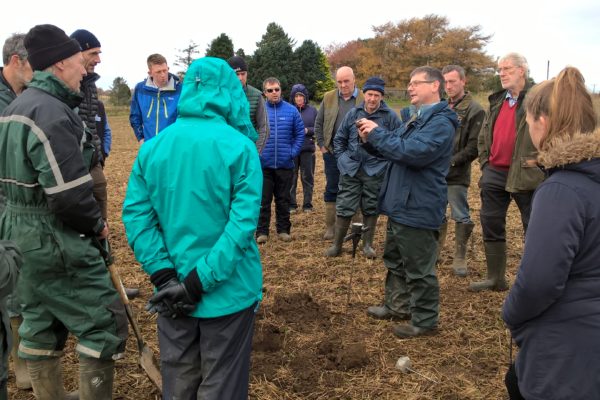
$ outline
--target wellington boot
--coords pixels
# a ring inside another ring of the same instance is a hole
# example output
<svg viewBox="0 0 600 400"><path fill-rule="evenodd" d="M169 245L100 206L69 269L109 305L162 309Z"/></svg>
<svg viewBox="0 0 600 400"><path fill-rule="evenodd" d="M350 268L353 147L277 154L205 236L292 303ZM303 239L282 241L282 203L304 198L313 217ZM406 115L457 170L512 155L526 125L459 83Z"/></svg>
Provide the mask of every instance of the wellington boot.
<svg viewBox="0 0 600 400"><path fill-rule="evenodd" d="M32 386L25 360L18 357L18 348L20 341L18 330L22 321L22 317L19 316L10 318L11 329L12 333L12 342L11 357L13 361L13 365L16 379L16 387L19 389L31 389Z"/></svg>
<svg viewBox="0 0 600 400"><path fill-rule="evenodd" d="M334 236L336 217L336 202L325 202L325 218L326 230L323 236L323 240L332 240Z"/></svg>
<svg viewBox="0 0 600 400"><path fill-rule="evenodd" d="M59 357L52 357L52 358L41 360L27 360L26 362L36 400L48 400L65 399L65 393L63 385L62 370Z"/></svg>
<svg viewBox="0 0 600 400"><path fill-rule="evenodd" d="M487 267L487 279L483 281L471 283L468 290L476 292L487 290L504 291L508 289L508 285L505 278L506 264L506 242L484 242Z"/></svg>
<svg viewBox="0 0 600 400"><path fill-rule="evenodd" d="M439 263L442 261L440 258L443 249L445 245L447 233L447 222L445 222L439 227L438 246L437 259L437 263Z"/></svg>
<svg viewBox="0 0 600 400"><path fill-rule="evenodd" d="M466 277L468 272L466 260L467 245L473 229L475 225L471 222L467 223L455 223L455 253L452 267L455 275L461 277Z"/></svg>
<svg viewBox="0 0 600 400"><path fill-rule="evenodd" d="M114 373L114 360L106 360L84 357L80 357L79 374L79 394L81 400L111 400L113 387Z"/></svg>
<svg viewBox="0 0 600 400"><path fill-rule="evenodd" d="M349 227L352 218L346 217L339 217L339 215L336 219L335 228L335 232L333 240L333 244L325 253L325 257L336 257L341 254L343 242Z"/></svg>
<svg viewBox="0 0 600 400"><path fill-rule="evenodd" d="M363 219L365 227L369 227L367 231L363 233L363 238L362 236L363 244L363 253L367 258L372 259L376 258L376 253L372 246L375 233L378 215L371 216L364 216Z"/></svg>

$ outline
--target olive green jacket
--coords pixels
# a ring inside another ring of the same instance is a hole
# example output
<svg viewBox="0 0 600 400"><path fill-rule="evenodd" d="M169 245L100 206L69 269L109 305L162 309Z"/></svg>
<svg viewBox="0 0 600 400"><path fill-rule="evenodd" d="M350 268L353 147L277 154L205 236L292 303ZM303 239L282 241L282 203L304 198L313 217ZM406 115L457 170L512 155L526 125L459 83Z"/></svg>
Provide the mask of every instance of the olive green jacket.
<svg viewBox="0 0 600 400"><path fill-rule="evenodd" d="M319 109L315 123L315 133L319 147L326 147L329 151L333 153L332 140L333 142L335 124L338 116L338 109L339 93L337 89L329 91L325 94ZM354 98L355 106L356 106L364 101L364 96L362 91L358 89L358 95Z"/></svg>

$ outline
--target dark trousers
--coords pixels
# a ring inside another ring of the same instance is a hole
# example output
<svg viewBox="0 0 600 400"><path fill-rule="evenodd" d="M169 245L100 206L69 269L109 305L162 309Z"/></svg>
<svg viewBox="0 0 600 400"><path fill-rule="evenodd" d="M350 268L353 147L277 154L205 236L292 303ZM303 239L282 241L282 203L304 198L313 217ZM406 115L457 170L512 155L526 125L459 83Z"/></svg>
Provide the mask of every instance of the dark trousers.
<svg viewBox="0 0 600 400"><path fill-rule="evenodd" d="M159 316L157 321L161 361L161 372L163 383L163 400L223 400L246 400L248 396L250 358L256 306L254 305L244 310L224 317L206 319L187 317L172 319Z"/></svg>
<svg viewBox="0 0 600 400"><path fill-rule="evenodd" d="M293 169L275 169L263 168L263 185L261 207L256 235L267 235L268 237L271 215L271 205L273 197L275 198L276 229L277 233L290 233L291 228L290 215L290 190L293 174Z"/></svg>
<svg viewBox="0 0 600 400"><path fill-rule="evenodd" d="M303 193L303 200L302 209L313 209L312 201L314 182L315 163L316 159L314 152L307 151L305 152L301 152L299 156L295 158L295 166L290 193L291 197L290 205L293 209L298 207L296 197L298 174L300 171Z"/></svg>
<svg viewBox="0 0 600 400"><path fill-rule="evenodd" d="M480 185L481 204L480 217L484 241L497 242L501 242L506 241L506 221L507 211L512 198L519 208L524 231L526 233L530 215L532 196L534 192L513 193L507 192L505 189L508 172L495 169L488 165L483 169L479 187Z"/></svg>
<svg viewBox="0 0 600 400"><path fill-rule="evenodd" d="M436 266L439 231L411 227L388 220L383 260L388 272L385 285L385 305L397 314L406 314L410 312L412 325L420 327L429 328L438 326L439 310L439 285L436 273Z"/></svg>
<svg viewBox="0 0 600 400"><path fill-rule="evenodd" d="M354 177L343 174L340 175L340 180L338 196L336 204L336 215L342 217L351 217L359 210L359 205L364 216L373 216L378 214L377 205L378 207L378 198L384 176L385 170L376 175L372 176L367 175L361 168Z"/></svg>
<svg viewBox="0 0 600 400"><path fill-rule="evenodd" d="M516 373L515 364L513 363L510 367L505 376L505 384L507 391L510 400L525 400L525 398L521 395L518 384L518 379Z"/></svg>
<svg viewBox="0 0 600 400"><path fill-rule="evenodd" d="M336 202L339 184L340 173L337 165L337 161L334 155L328 152L323 154L324 166L325 173L326 177L326 185L324 195L324 202Z"/></svg>

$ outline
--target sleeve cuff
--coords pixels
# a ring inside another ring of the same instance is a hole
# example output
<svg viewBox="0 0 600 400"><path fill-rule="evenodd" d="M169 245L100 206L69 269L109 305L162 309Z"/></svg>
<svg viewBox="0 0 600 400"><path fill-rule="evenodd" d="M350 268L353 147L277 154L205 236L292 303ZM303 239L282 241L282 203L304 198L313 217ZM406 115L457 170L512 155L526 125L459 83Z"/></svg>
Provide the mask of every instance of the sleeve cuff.
<svg viewBox="0 0 600 400"><path fill-rule="evenodd" d="M188 275L185 279L183 283L185 287L189 294L195 302L199 302L203 291L203 287L201 282L196 268L194 268Z"/></svg>
<svg viewBox="0 0 600 400"><path fill-rule="evenodd" d="M174 268L163 268L151 274L150 279L152 283L156 288L160 288L162 286L167 282L173 278L177 278L177 274Z"/></svg>

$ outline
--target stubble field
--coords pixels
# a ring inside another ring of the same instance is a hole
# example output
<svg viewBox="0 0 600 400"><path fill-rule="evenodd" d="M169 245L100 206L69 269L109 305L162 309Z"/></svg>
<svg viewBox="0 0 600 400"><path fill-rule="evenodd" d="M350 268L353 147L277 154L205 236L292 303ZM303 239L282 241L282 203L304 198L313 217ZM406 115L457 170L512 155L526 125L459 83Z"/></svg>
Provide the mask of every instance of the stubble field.
<svg viewBox="0 0 600 400"><path fill-rule="evenodd" d="M372 320L366 316L366 307L382 303L385 271L381 257L385 231L385 217L380 218L374 243L379 257L371 262L358 253L353 260L348 242L341 257L330 259L321 256L330 244L321 239L324 217L322 160L318 154L314 200L315 212L292 214L292 243L278 241L272 227L269 242L261 247L264 276L264 298L257 316L251 370L250 398L257 400L294 399L451 399L506 399L503 382L509 359L510 338L499 316L505 293L490 292L475 294L467 291L468 282L485 277L485 261L479 223L478 164L474 163L473 184L469 193L473 221L476 225L468 251L469 278L456 278L451 271L454 237L452 224L438 270L440 286L440 330L437 336L404 340L396 339L392 333L393 322ZM155 319L143 310L152 290L149 280L136 262L126 242L121 217L121 209L129 175L138 147L128 123L128 114L122 110L110 113L109 118L113 132L113 148L105 170L109 185L110 236L117 267L126 286L141 287L141 297L131 301L144 337L155 354L159 355ZM137 346L133 335L128 341L126 358L116 363L114 399L140 400L160 398L137 364ZM509 280L513 282L522 250L522 230L517 208L511 204L507 228ZM77 360L71 338L63 362L66 388L73 391L77 386ZM395 362L401 356L409 356L415 370L437 382L432 382L415 373L405 374L395 369ZM33 399L32 391L16 391L12 372L9 385L11 399ZM301 184L297 195L301 201ZM353 282L349 286L353 269Z"/></svg>

